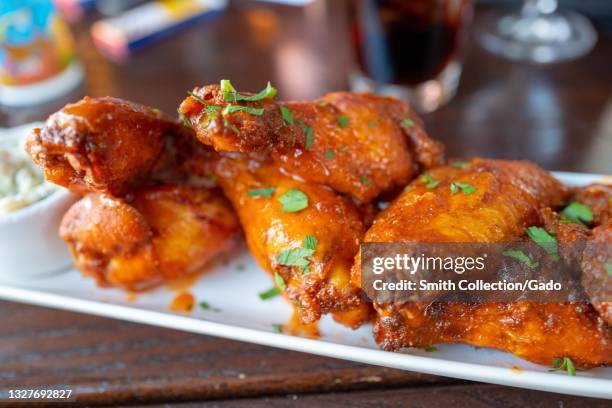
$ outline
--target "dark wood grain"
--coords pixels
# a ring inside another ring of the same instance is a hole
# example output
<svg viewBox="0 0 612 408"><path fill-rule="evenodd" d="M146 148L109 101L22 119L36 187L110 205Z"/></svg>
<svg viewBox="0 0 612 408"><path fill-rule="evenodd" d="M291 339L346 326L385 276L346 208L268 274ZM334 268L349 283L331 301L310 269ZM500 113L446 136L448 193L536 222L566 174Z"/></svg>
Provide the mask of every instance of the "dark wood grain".
<svg viewBox="0 0 612 408"><path fill-rule="evenodd" d="M88 404L125 404L251 398L223 403L230 406L345 405L366 406L464 406L569 406L574 405L597 406L597 401L503 387L468 384L457 385L455 380L376 367L215 338L0 301L0 388L66 385L75 388L80 402ZM239 89L258 90L270 79L279 89L280 99L311 98L332 90L345 89L352 58L340 1L318 2L305 9L238 0L218 18L185 31L141 51L124 63L109 62L95 50L87 33L88 21L75 26L79 55L88 73L83 87L58 101L34 108L9 109L0 106L0 125L12 125L42 118L80 95L113 95L156 106L171 113L192 86L230 78ZM598 45L589 56L576 61L550 66L511 63L487 54L471 41L458 96L445 107L424 117L429 133L445 143L450 156L476 155L503 158L530 159L550 169L612 173L612 87L612 40L602 31ZM296 400L281 395L299 394Z"/></svg>
<svg viewBox="0 0 612 408"><path fill-rule="evenodd" d="M456 380L366 365L211 337L146 326L80 314L0 301L0 389L67 386L73 389L79 402L90 404L110 404L144 402L186 401L281 394L389 388L427 384L456 383Z"/></svg>
<svg viewBox="0 0 612 408"><path fill-rule="evenodd" d="M174 404L169 406L184 408L197 406L204 407L234 408L249 407L255 408L292 407L317 407L344 408L348 406L355 408L367 408L372 407L383 408L406 407L414 408L437 407L467 407L474 408L497 407L535 407L539 408L580 407L600 408L609 407L609 402L601 400L527 390L519 390L508 387L485 385L454 385L441 387L437 386L430 386L406 389L382 390L363 392L313 394L309 395L292 395L255 399L250 398L225 401L213 401L203 404Z"/></svg>

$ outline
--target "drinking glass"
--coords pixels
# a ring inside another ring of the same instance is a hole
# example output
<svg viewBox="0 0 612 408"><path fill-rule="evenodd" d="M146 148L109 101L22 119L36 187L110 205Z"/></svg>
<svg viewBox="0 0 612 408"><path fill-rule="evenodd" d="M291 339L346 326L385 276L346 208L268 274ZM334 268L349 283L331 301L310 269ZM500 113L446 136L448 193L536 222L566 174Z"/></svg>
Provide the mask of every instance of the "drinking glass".
<svg viewBox="0 0 612 408"><path fill-rule="evenodd" d="M539 63L551 63L576 58L586 54L593 48L597 39L597 34L590 22L584 17L572 11L558 9L558 0L525 0L521 9L513 12L494 10L484 17L478 37L484 48L493 53L510 59L527 61Z"/></svg>
<svg viewBox="0 0 612 408"><path fill-rule="evenodd" d="M351 34L356 58L356 65L350 77L351 88L356 91L368 91L397 97L409 101L418 111L427 112L435 110L452 98L458 87L462 64L461 60L466 28L472 16L473 4L472 0L353 0L349 4Z"/></svg>

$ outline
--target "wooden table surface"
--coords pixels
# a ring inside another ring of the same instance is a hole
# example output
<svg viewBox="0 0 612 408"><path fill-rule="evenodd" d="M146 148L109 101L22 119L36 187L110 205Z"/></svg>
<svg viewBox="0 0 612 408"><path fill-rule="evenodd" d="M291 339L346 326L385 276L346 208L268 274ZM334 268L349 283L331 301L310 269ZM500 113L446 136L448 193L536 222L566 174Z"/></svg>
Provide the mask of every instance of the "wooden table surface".
<svg viewBox="0 0 612 408"><path fill-rule="evenodd" d="M25 388L67 385L75 391L78 401L88 404L155 404L212 400L214 406L348 406L429 406L433 405L508 406L606 406L603 401L469 382L348 362L222 339L14 303L0 301L0 388ZM121 65L104 59L92 46L85 21L75 27L79 52L88 72L84 89L65 98L75 100L84 92L92 96L113 95L149 104L171 113L192 86L230 78L239 90L260 90L269 79L279 90L279 98L307 98L347 87L346 77L352 58L339 1L327 5L319 2L305 9L248 2L233 2L229 9L216 18L149 47ZM612 37L602 31L594 52L579 60L547 67L513 63L488 55L471 40L459 93L452 102L438 111L424 117L430 135L443 141L450 156L480 155L499 158L530 159L549 169L612 173ZM40 118L58 108L58 102L31 109L1 109L0 125L15 124Z"/></svg>

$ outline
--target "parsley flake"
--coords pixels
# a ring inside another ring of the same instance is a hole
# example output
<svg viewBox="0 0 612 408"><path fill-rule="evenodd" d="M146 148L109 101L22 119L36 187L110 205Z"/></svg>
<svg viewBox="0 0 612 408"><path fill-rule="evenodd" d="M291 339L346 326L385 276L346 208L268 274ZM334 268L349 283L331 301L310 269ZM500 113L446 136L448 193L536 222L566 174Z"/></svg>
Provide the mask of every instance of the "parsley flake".
<svg viewBox="0 0 612 408"><path fill-rule="evenodd" d="M195 99L200 103L204 105L208 105L208 103L203 99L193 92L191 91L187 91L188 95L189 95Z"/></svg>
<svg viewBox="0 0 612 408"><path fill-rule="evenodd" d="M278 287L274 286L272 287L266 291L259 293L258 295L261 300L267 300L273 298L277 296L281 293Z"/></svg>
<svg viewBox="0 0 612 408"><path fill-rule="evenodd" d="M327 149L324 153L325 158L332 160L335 159L335 155L333 150L331 149Z"/></svg>
<svg viewBox="0 0 612 408"><path fill-rule="evenodd" d="M304 248L315 250L318 243L318 241L314 235L307 235L304 239L303 244Z"/></svg>
<svg viewBox="0 0 612 408"><path fill-rule="evenodd" d="M275 187L265 187L267 188L253 189L247 191L247 195L251 197L270 197L275 193L276 189Z"/></svg>
<svg viewBox="0 0 612 408"><path fill-rule="evenodd" d="M301 120L298 120L299 125L302 130L306 135L305 147L308 151L310 149L314 141L314 133L312 128L308 126L300 119Z"/></svg>
<svg viewBox="0 0 612 408"><path fill-rule="evenodd" d="M403 126L410 127L414 125L414 121L411 119L409 118L405 118L407 119L403 119L401 123L402 123Z"/></svg>
<svg viewBox="0 0 612 408"><path fill-rule="evenodd" d="M277 198L282 203L282 212L287 213L297 212L302 210L308 207L308 196L301 191L295 188L292 188Z"/></svg>
<svg viewBox="0 0 612 408"><path fill-rule="evenodd" d="M526 254L520 250L508 250L503 252L503 255L517 260L529 268L533 270L539 266L539 264L534 258L532 254Z"/></svg>
<svg viewBox="0 0 612 408"><path fill-rule="evenodd" d="M437 187L439 183L439 181L432 178L432 176L428 173L424 173L419 179L419 181L427 183L426 188L429 189L433 189Z"/></svg>
<svg viewBox="0 0 612 408"><path fill-rule="evenodd" d="M368 124L369 127L376 128L378 125L376 121L372 120L373 121L369 121Z"/></svg>
<svg viewBox="0 0 612 408"><path fill-rule="evenodd" d="M607 272L607 275L610 277L612 277L612 263L606 263L605 267Z"/></svg>
<svg viewBox="0 0 612 408"><path fill-rule="evenodd" d="M201 301L200 303L199 301L199 307L203 310L210 310L214 312L220 312L220 309L211 307L209 303L205 301Z"/></svg>
<svg viewBox="0 0 612 408"><path fill-rule="evenodd" d="M274 280L277 287L282 291L286 290L287 287L285 282L282 276L277 272L275 272L274 276Z"/></svg>
<svg viewBox="0 0 612 408"><path fill-rule="evenodd" d="M555 358L552 363L553 369L549 370L551 372L562 370L566 371L568 375L572 376L576 376L576 370L574 365L571 359L567 357L561 358Z"/></svg>
<svg viewBox="0 0 612 408"><path fill-rule="evenodd" d="M264 110L263 108L254 108L246 106L236 105L232 105L230 102L223 110L223 115L231 114L236 112L243 111L249 114L255 115L256 116L260 116L263 114Z"/></svg>
<svg viewBox="0 0 612 408"><path fill-rule="evenodd" d="M466 169L470 167L470 162L462 161L454 161L450 163L450 166L458 168Z"/></svg>
<svg viewBox="0 0 612 408"><path fill-rule="evenodd" d="M254 95L243 95L238 93L233 86L230 81L225 79L220 82L221 89L223 92L223 99L227 101L231 101L235 102L240 101L252 101L250 102L259 101L269 98L274 98L277 92L276 88L273 87L269 81L265 89Z"/></svg>
<svg viewBox="0 0 612 408"><path fill-rule="evenodd" d="M304 239L302 248L298 248L287 250L282 250L277 257L277 261L280 265L289 266L297 266L301 268L303 274L307 276L308 272L309 257L313 255L316 249L318 242L315 236L311 235L307 235Z"/></svg>
<svg viewBox="0 0 612 408"><path fill-rule="evenodd" d="M337 118L337 122L339 126L343 128L347 128L349 125L349 120L348 116L342 115Z"/></svg>
<svg viewBox="0 0 612 408"><path fill-rule="evenodd" d="M329 105L329 102L324 101L320 101L322 102L319 102L319 106L324 107Z"/></svg>
<svg viewBox="0 0 612 408"><path fill-rule="evenodd" d="M460 190L466 195L472 194L473 193L477 191L477 189L472 185L468 183L460 182L452 182L450 186L451 194L455 194Z"/></svg>
<svg viewBox="0 0 612 408"><path fill-rule="evenodd" d="M555 237L549 233L545 229L538 227L534 226L527 228L527 233L531 240L540 246L550 255L553 260L558 260L558 252L557 241Z"/></svg>
<svg viewBox="0 0 612 408"><path fill-rule="evenodd" d="M368 178L364 176L360 176L359 180L360 182L368 187L372 187L373 185L372 181L368 179Z"/></svg>
<svg viewBox="0 0 612 408"><path fill-rule="evenodd" d="M294 125L294 119L292 114L290 110L284 106L280 106L280 110L282 118L285 123L289 125Z"/></svg>
<svg viewBox="0 0 612 408"><path fill-rule="evenodd" d="M181 119L184 126L189 127L187 128L192 128L192 126L190 120L178 109L177 108L177 112L179 116L179 119Z"/></svg>
<svg viewBox="0 0 612 408"><path fill-rule="evenodd" d="M593 215L592 211L588 206L578 202L571 202L568 206L563 209L560 214L569 220L575 223L584 225L584 223L589 223L593 221Z"/></svg>
<svg viewBox="0 0 612 408"><path fill-rule="evenodd" d="M439 350L434 346L428 346L424 348L424 351L429 352L434 352Z"/></svg>
<svg viewBox="0 0 612 408"><path fill-rule="evenodd" d="M272 326L273 330L277 333L283 333L283 325L281 324L272 324Z"/></svg>

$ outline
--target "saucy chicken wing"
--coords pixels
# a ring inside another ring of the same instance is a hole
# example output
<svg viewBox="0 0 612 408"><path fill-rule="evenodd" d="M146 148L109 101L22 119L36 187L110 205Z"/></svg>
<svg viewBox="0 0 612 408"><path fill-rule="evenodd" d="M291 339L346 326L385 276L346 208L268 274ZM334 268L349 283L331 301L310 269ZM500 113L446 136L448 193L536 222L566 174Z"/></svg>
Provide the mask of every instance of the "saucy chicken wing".
<svg viewBox="0 0 612 408"><path fill-rule="evenodd" d="M150 173L160 160L165 146L165 138L169 133L183 134L182 126L164 118L158 110L116 98L108 97L94 98L86 97L80 101L68 105L48 118L43 128L34 130L26 142L26 149L34 162L42 168L47 180L79 193L94 191L109 193L117 196L125 194L130 188L138 186L149 177Z"/></svg>
<svg viewBox="0 0 612 408"><path fill-rule="evenodd" d="M443 150L440 144L430 139L423 130L421 122L407 104L393 98L346 92L331 93L318 100L298 102L275 102L271 96L250 101L248 94L239 94L225 83L226 90L215 84L198 88L181 104L179 111L194 129L199 140L219 151L240 152L266 152L286 172L305 180L328 186L341 193L350 195L363 202L368 202L380 194L403 186L422 169L441 164L443 160Z"/></svg>
<svg viewBox="0 0 612 408"><path fill-rule="evenodd" d="M431 170L427 175L411 183L389 207L378 215L373 225L366 233L364 242L413 242L498 243L511 242L524 237L526 227L541 224L540 210L545 207L558 207L567 200L567 191L545 171L529 163L479 159L474 159L465 168L443 167ZM400 302L374 305L376 313L374 332L376 340L384 349L395 350L404 347L424 347L437 343L462 343L496 348L511 352L522 358L541 364L550 364L557 357L569 357L579 367L612 364L612 331L588 303L487 302L483 303L461 303L435 301L426 303ZM360 257L357 256L352 276L355 285L360 282Z"/></svg>
<svg viewBox="0 0 612 408"><path fill-rule="evenodd" d="M350 269L364 230L361 213L356 206L328 188L312 183L301 182L282 174L275 164L240 156L235 157L222 157L218 162L215 169L216 176L221 187L234 206L242 224L250 251L262 268L273 276L276 284L295 305L302 323L310 323L319 319L322 314L331 313L336 320L349 327L356 327L370 318L370 306L361 302L359 288L350 283Z"/></svg>
<svg viewBox="0 0 612 408"><path fill-rule="evenodd" d="M139 189L131 193L125 198L119 198L103 193L90 193L71 207L62 220L60 235L68 244L76 266L83 274L93 277L102 286L115 286L134 291L143 290L197 271L219 254L230 247L240 230L238 221L229 204L218 190L182 185L164 185Z"/></svg>

